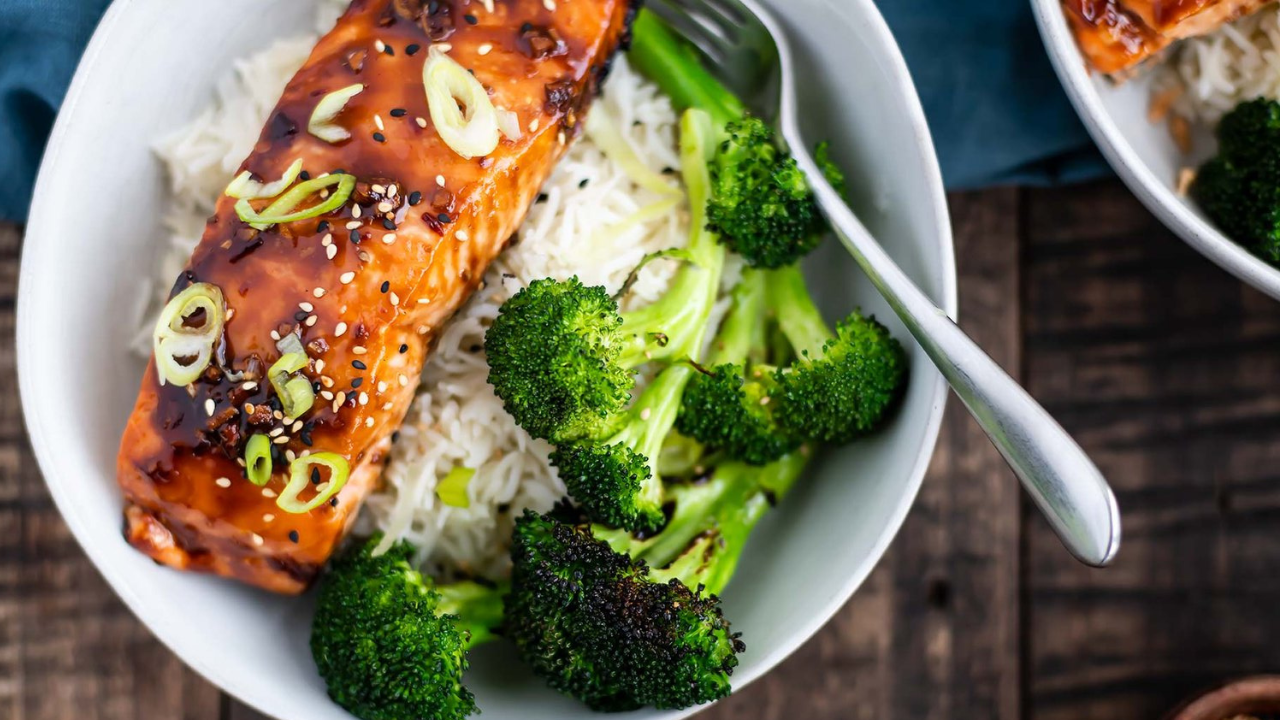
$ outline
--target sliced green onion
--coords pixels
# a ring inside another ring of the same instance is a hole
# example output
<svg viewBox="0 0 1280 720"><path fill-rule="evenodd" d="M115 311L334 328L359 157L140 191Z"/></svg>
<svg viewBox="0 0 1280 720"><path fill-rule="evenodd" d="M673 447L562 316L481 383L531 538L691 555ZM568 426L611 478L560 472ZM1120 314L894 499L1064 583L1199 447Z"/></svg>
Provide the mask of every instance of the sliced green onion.
<svg viewBox="0 0 1280 720"><path fill-rule="evenodd" d="M276 344L277 350L283 355L291 353L296 353L301 354L305 352L299 335L296 333L290 333L281 338Z"/></svg>
<svg viewBox="0 0 1280 720"><path fill-rule="evenodd" d="M248 441L245 448L245 465L247 478L253 484L260 487L266 485L272 474L271 441L267 435L258 433L251 436Z"/></svg>
<svg viewBox="0 0 1280 720"><path fill-rule="evenodd" d="M225 189L224 194L228 196L240 199L251 199L274 198L295 182L303 168L303 161L296 158L279 180L265 184L252 179L252 174L246 170L236 177Z"/></svg>
<svg viewBox="0 0 1280 720"><path fill-rule="evenodd" d="M298 375L287 380L284 384L284 392L279 394L283 414L290 420L296 419L311 409L314 403L315 395L311 382L306 376Z"/></svg>
<svg viewBox="0 0 1280 720"><path fill-rule="evenodd" d="M248 199L240 199L234 206L240 218L254 228L262 230L274 224L286 223L319 216L341 207L349 198L355 186L355 177L349 174L333 174L305 181L294 186L260 213L254 210ZM295 208L308 197L333 185L338 185L328 198L311 207L294 212Z"/></svg>
<svg viewBox="0 0 1280 720"><path fill-rule="evenodd" d="M437 483L436 494L444 504L454 507L466 508L470 506L468 487L470 481L476 473L475 469L468 468L461 466L455 466Z"/></svg>
<svg viewBox="0 0 1280 720"><path fill-rule="evenodd" d="M277 506L286 512L298 514L309 512L332 498L348 481L350 470L347 461L340 455L330 452L321 452L297 458L290 464L290 480L276 500ZM304 502L299 499L299 494L309 485L313 466L322 466L328 469L330 473L329 479L317 486L317 493L310 501Z"/></svg>
<svg viewBox="0 0 1280 720"><path fill-rule="evenodd" d="M325 142L337 143L350 138L350 133L344 128L332 123L333 119L342 112L349 100L364 90L364 85L357 83L326 94L315 107L308 123L308 132Z"/></svg>
<svg viewBox="0 0 1280 720"><path fill-rule="evenodd" d="M619 130L612 118L608 117L600 106L588 113L585 125L585 133L602 151L611 160L618 164L628 178L637 185L657 193L679 197L683 194L680 189L669 182L664 176L649 168Z"/></svg>
<svg viewBox="0 0 1280 720"><path fill-rule="evenodd" d="M219 287L208 283L195 283L185 289L169 301L161 312L153 332L153 347L159 381L162 386L170 382L179 385L187 385L199 378L212 360L214 346L222 335L226 316L224 296Z"/></svg>
<svg viewBox="0 0 1280 720"><path fill-rule="evenodd" d="M434 44L423 67L423 81L431 119L442 141L457 154L467 159L487 155L497 147L499 140L499 129L495 109L483 85L461 65Z"/></svg>
<svg viewBox="0 0 1280 720"><path fill-rule="evenodd" d="M267 377L281 402L282 410L289 419L297 418L311 408L314 402L314 392L309 379L302 375L292 375L308 365L309 359L303 352L291 352L285 354L270 367L267 373Z"/></svg>

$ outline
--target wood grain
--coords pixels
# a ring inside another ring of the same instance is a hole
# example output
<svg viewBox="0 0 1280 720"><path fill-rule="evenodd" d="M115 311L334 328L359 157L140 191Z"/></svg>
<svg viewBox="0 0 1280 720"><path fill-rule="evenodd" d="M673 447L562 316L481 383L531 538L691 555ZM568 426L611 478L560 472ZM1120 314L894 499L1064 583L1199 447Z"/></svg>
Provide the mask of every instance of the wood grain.
<svg viewBox="0 0 1280 720"><path fill-rule="evenodd" d="M1042 519L1030 516L1027 525L1027 628L1030 717L1040 720L1157 718L1190 693L1228 677L1280 668L1280 615L1275 612L1280 583L1280 468L1280 306L1246 287L1179 242L1114 182L1069 189L1027 193L1026 372L1030 390L1072 431L1113 482L1124 517L1125 536L1118 562L1105 572L1082 568L1061 551Z"/></svg>

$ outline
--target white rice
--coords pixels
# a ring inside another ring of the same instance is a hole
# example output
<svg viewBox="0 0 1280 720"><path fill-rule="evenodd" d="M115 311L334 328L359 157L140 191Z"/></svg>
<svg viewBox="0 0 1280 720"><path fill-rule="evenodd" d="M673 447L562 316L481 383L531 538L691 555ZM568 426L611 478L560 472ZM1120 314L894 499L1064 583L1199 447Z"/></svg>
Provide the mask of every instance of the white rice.
<svg viewBox="0 0 1280 720"><path fill-rule="evenodd" d="M1211 33L1179 42L1160 63L1155 71L1152 86L1153 105L1161 105L1153 115L1159 117L1166 109L1194 124L1211 127L1240 102L1260 97L1280 99L1280 5L1272 4L1248 16L1222 26Z"/></svg>
<svg viewBox="0 0 1280 720"><path fill-rule="evenodd" d="M569 151L543 189L545 201L533 205L520 231L520 242L498 259L485 277L485 285L443 331L423 371L423 381L386 467L384 488L369 498L357 529L363 533L381 529L392 538L406 538L420 547L423 567L434 572L460 571L496 577L506 572L506 543L512 519L525 507L546 510L565 492L548 460L549 446L516 427L486 382L488 367L480 348L486 328L506 297L537 278L579 276L583 282L615 290L645 254L686 243L689 219L678 198L641 188L584 136ZM198 241L217 198L255 142L261 128L289 78L305 60L317 38L345 6L343 0L323 0L316 35L283 40L236 63L232 74L222 80L208 110L155 147L170 177L172 196L165 221L171 237L157 271L149 319L165 300L164 295ZM619 59L614 63L605 94L591 112L604 114L654 172L677 167L676 116L667 99ZM674 270L674 262L660 260L645 267L623 307L650 302L664 291ZM436 482L457 465L477 470L468 487L470 508L442 505L434 493ZM139 352L149 353L151 320L141 322Z"/></svg>

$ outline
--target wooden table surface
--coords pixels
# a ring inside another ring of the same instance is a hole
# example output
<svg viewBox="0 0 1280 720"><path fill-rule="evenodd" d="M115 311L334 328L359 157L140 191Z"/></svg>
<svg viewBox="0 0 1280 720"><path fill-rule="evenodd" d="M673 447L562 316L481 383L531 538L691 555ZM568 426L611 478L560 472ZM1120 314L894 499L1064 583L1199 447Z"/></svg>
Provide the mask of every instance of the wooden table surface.
<svg viewBox="0 0 1280 720"><path fill-rule="evenodd" d="M1280 325L1280 306L1236 281L1176 240L1115 180L1065 189L1003 189L951 195L961 294L961 324L1060 419L1097 461L1115 487L1124 516L1125 543L1113 568L1088 570L1069 558L1019 490L1015 479L957 401L952 400L934 462L916 506L878 569L832 623L772 673L699 717L709 720L1079 720L1156 720L1190 693L1236 675L1280 670ZM16 387L12 339L21 232L0 226L0 491L0 720L246 720L259 717L188 670L131 616L87 561L50 501L26 441Z"/></svg>

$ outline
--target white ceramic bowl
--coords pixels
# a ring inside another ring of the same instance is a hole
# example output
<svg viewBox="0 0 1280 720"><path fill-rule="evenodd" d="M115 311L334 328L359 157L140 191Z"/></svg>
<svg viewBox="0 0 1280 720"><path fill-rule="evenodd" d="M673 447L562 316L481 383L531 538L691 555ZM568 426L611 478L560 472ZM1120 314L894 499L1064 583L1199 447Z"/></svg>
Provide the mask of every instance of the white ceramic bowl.
<svg viewBox="0 0 1280 720"><path fill-rule="evenodd" d="M1059 0L1031 0L1038 26L1058 76L1091 135L1111 165L1140 201L1167 226L1194 248L1231 273L1275 298L1280 300L1280 271L1257 257L1218 230L1190 198L1180 197L1175 191L1177 176L1181 168L1205 159L1199 156L1188 158L1176 147L1165 123L1152 123L1148 119L1150 72L1118 85L1095 73L1090 73L1074 39Z"/></svg>
<svg viewBox="0 0 1280 720"><path fill-rule="evenodd" d="M278 597L217 578L174 572L133 551L121 538L121 500L113 477L118 443L143 367L127 350L140 287L162 238L160 211L167 187L148 144L204 109L231 61L281 36L309 29L314 11L308 2L243 0L183 4L180 12L170 0L116 0L84 55L44 160L25 242L18 311L20 385L30 436L51 493L73 533L116 592L165 644L205 677L265 713L287 720L336 720L349 717L326 696L307 649L310 601ZM946 394L945 383L919 348L911 344L913 376L903 410L886 433L820 459L805 482L762 526L725 598L727 613L749 644L734 680L739 688L776 665L821 626L853 593L886 549L912 503L935 445ZM776 0L795 38L813 137L830 137L857 193L856 207L904 268L952 315L956 306L953 252L940 176L922 113L902 59L871 0ZM499 643L477 651L469 681L488 720L589 717L583 707L546 689ZM862 305L890 323L899 338L909 337L834 241L814 261L817 295L835 311ZM689 713L638 712L636 717L673 719Z"/></svg>

